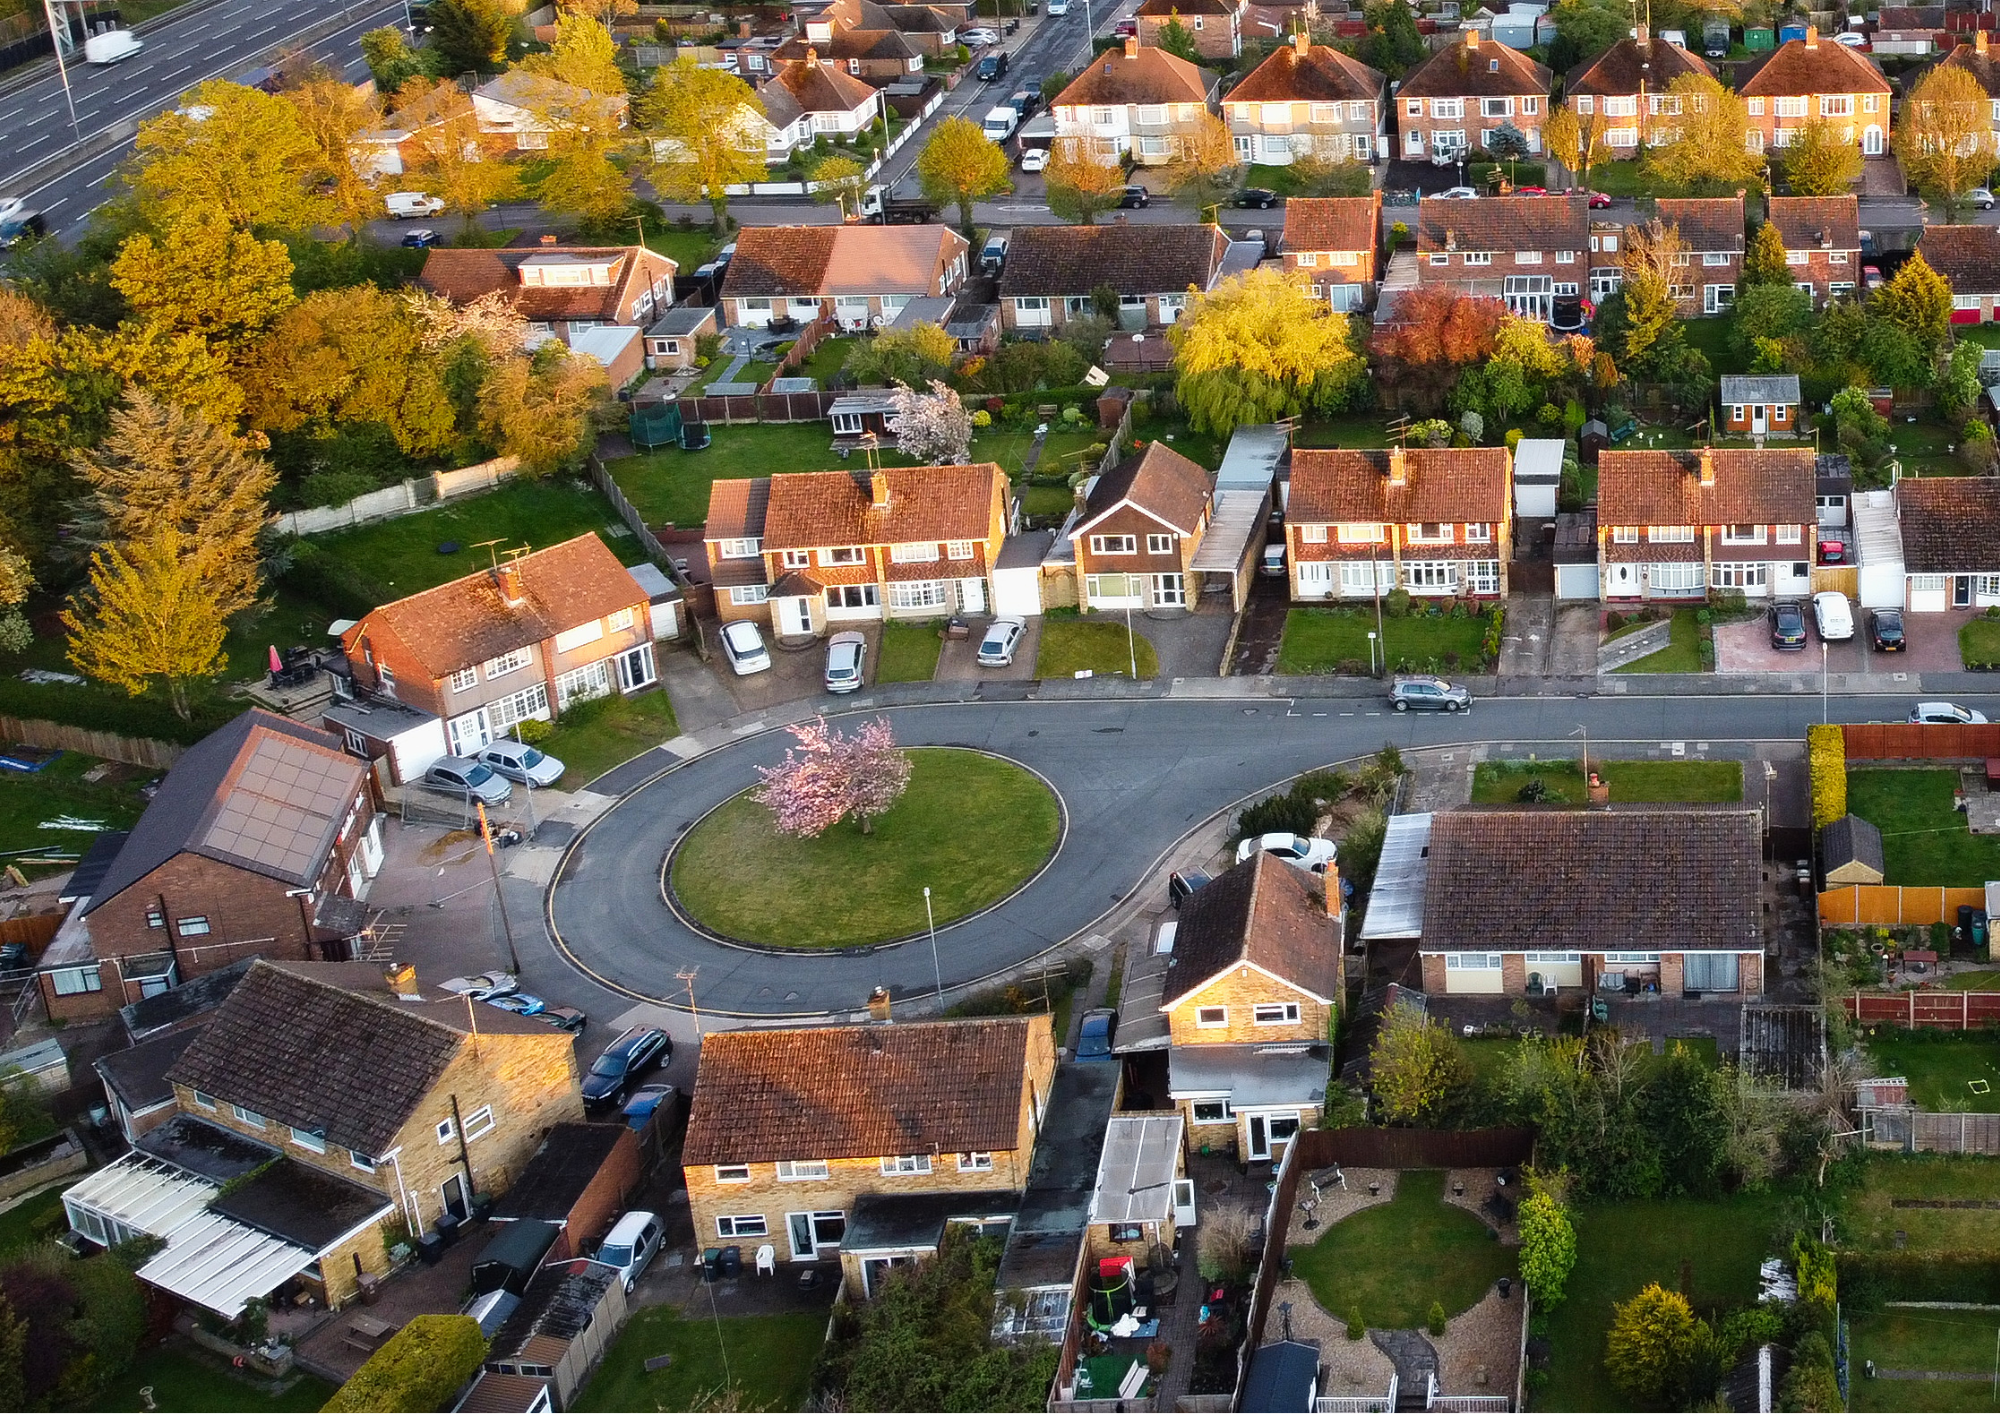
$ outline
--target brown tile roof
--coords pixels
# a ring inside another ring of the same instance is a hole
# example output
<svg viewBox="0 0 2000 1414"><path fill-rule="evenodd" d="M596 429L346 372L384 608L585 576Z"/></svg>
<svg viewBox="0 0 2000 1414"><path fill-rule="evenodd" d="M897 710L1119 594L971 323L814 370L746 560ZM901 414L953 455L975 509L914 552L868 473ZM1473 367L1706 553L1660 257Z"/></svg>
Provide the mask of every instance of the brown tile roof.
<svg viewBox="0 0 2000 1414"><path fill-rule="evenodd" d="M2000 292L2000 228L1981 225L1929 226L1922 231L1917 249L1922 258L1950 282L1955 293L1967 295Z"/></svg>
<svg viewBox="0 0 2000 1414"><path fill-rule="evenodd" d="M1745 808L1744 809L1454 810L1433 815L1420 949L1488 951L1763 950L1759 813Z"/></svg>
<svg viewBox="0 0 2000 1414"><path fill-rule="evenodd" d="M1229 238L1215 225L1017 226L999 286L999 297L1083 295L1106 282L1128 295L1207 290L1216 277Z"/></svg>
<svg viewBox="0 0 2000 1414"><path fill-rule="evenodd" d="M497 291L507 292L514 307L529 321L586 319L623 323L627 306L638 289L674 275L677 266L670 258L638 247L576 247L558 246L491 249L430 248L418 283L425 289L460 305ZM617 260L608 285L564 286L530 286L521 284L521 265L536 259L582 261Z"/></svg>
<svg viewBox="0 0 2000 1414"><path fill-rule="evenodd" d="M874 507L870 472L834 471L780 474L771 478L765 525L765 550L957 540L983 540L995 531L992 521L995 490L1007 486L1006 474L991 462L966 465L884 468L872 475L882 477L889 494L886 508Z"/></svg>
<svg viewBox="0 0 2000 1414"><path fill-rule="evenodd" d="M1126 50L1108 50L1098 57L1058 95L1051 106L1120 106L1133 104L1204 103L1211 83L1201 68L1155 47L1130 44Z"/></svg>
<svg viewBox="0 0 2000 1414"><path fill-rule="evenodd" d="M1469 35L1462 41L1429 57L1405 76L1397 97L1545 95L1550 91L1552 72L1515 49Z"/></svg>
<svg viewBox="0 0 2000 1414"><path fill-rule="evenodd" d="M1449 522L1453 523L1496 523L1505 519L1508 490L1508 454L1504 448L1416 449L1404 451L1405 483L1400 489L1390 485L1390 451L1295 448L1292 454L1292 479L1287 518L1301 524Z"/></svg>
<svg viewBox="0 0 2000 1414"><path fill-rule="evenodd" d="M1809 47L1806 39L1787 40L1746 74L1739 70L1738 92L1746 97L1857 93L1891 93L1891 86L1871 59L1861 52L1820 36ZM1879 117L1885 127L1889 121L1886 110Z"/></svg>
<svg viewBox="0 0 2000 1414"><path fill-rule="evenodd" d="M1380 241L1380 193L1365 197L1291 198L1286 204L1283 244L1286 252L1369 251L1376 249Z"/></svg>
<svg viewBox="0 0 2000 1414"><path fill-rule="evenodd" d="M1153 441L1140 454L1129 456L1097 478L1088 495L1082 525L1086 525L1123 501L1128 501L1178 529L1184 535L1195 532L1208 505L1214 478L1208 471L1162 442Z"/></svg>
<svg viewBox="0 0 2000 1414"><path fill-rule="evenodd" d="M1993 47L1983 54L1971 43L1961 43L1941 62L1945 65L1962 68L1972 74L1990 96L2000 96L2000 47Z"/></svg>
<svg viewBox="0 0 2000 1414"><path fill-rule="evenodd" d="M1565 82L1565 95L1585 94L1618 96L1639 93L1642 82L1649 93L1663 91L1675 79L1689 73L1714 78L1716 70L1700 56L1688 50L1656 38L1643 47L1636 38L1627 37L1570 70Z"/></svg>
<svg viewBox="0 0 2000 1414"><path fill-rule="evenodd" d="M781 87L803 112L845 113L854 111L875 97L878 90L829 63L819 63L815 52L810 49L804 61L783 63L764 87Z"/></svg>
<svg viewBox="0 0 2000 1414"><path fill-rule="evenodd" d="M1746 247L1744 205L1741 197L1720 198L1661 199L1656 202L1658 215L1663 222L1677 227L1681 238L1692 252L1743 252Z"/></svg>
<svg viewBox="0 0 2000 1414"><path fill-rule="evenodd" d="M355 654L359 641L377 629L395 634L435 680L529 644L537 644L561 632L637 604L643 610L643 594L619 560L592 531L518 559L520 601L511 605L503 595L498 573L487 569L374 609L343 635L343 647Z"/></svg>
<svg viewBox="0 0 2000 1414"><path fill-rule="evenodd" d="M721 297L864 294L938 295L939 272L968 247L962 236L945 225L834 227L795 226L745 227L739 233L737 250L725 276Z"/></svg>
<svg viewBox="0 0 2000 1414"><path fill-rule="evenodd" d="M1030 1017L711 1033L703 1039L682 1161L697 1165L1013 1150L1024 1143L1020 1123L1032 1033Z"/></svg>
<svg viewBox="0 0 2000 1414"><path fill-rule="evenodd" d="M1712 451L1608 451L1601 454L1599 473L1599 521L1603 526L1709 526L1735 524L1803 524L1815 520L1815 456L1810 448L1796 449L1716 449ZM1699 478L1702 456L1713 456L1715 484L1704 489Z"/></svg>
<svg viewBox="0 0 2000 1414"><path fill-rule="evenodd" d="M818 293L840 228L823 226L745 226L739 231L737 252L729 264L720 294L722 298Z"/></svg>
<svg viewBox="0 0 2000 1414"><path fill-rule="evenodd" d="M703 538L710 540L763 537L770 490L770 478L719 478L711 483L711 492ZM744 235L757 228L744 228Z"/></svg>
<svg viewBox="0 0 2000 1414"><path fill-rule="evenodd" d="M1302 57L1295 44L1283 44L1225 96L1224 102L1344 101L1381 99L1384 95L1387 81L1383 74L1330 46L1312 45Z"/></svg>
<svg viewBox="0 0 2000 1414"><path fill-rule="evenodd" d="M840 28L827 41L811 41L799 36L792 37L772 51L771 57L778 61L799 61L804 59L809 49L816 49L821 57L839 61L850 59L904 59L921 57L922 52L903 32L890 28L869 30Z"/></svg>
<svg viewBox="0 0 2000 1414"><path fill-rule="evenodd" d="M1260 851L1251 859L1232 867L1196 893L1182 907L1165 986L1165 1010L1232 965L1249 962L1329 1002L1337 1001L1340 985L1341 941L1337 922L1327 916L1322 898L1304 872Z"/></svg>
<svg viewBox="0 0 2000 1414"><path fill-rule="evenodd" d="M1777 226L1785 247L1790 250L1827 248L1833 250L1857 251L1861 248L1857 198L1852 195L1830 197L1799 197L1773 196L1768 199L1768 220Z"/></svg>
<svg viewBox="0 0 2000 1414"><path fill-rule="evenodd" d="M1418 244L1422 253L1452 249L1472 251L1588 251L1590 221L1586 198L1507 196L1468 201L1425 198L1419 202Z"/></svg>
<svg viewBox="0 0 2000 1414"><path fill-rule="evenodd" d="M1138 16L1165 20L1174 15L1230 16L1237 14L1241 7L1237 0L1145 0L1133 13Z"/></svg>
<svg viewBox="0 0 2000 1414"><path fill-rule="evenodd" d="M1927 477L1901 479L1895 488L1905 573L1932 574L1977 572L2000 557L2000 480L1983 478Z"/></svg>

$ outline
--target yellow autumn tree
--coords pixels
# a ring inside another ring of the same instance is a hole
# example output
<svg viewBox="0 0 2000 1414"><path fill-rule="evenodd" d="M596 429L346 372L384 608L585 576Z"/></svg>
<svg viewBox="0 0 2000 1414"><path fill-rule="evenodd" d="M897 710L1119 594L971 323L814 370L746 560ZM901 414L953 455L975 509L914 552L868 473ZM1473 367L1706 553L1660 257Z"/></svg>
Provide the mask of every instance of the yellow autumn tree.
<svg viewBox="0 0 2000 1414"><path fill-rule="evenodd" d="M1967 69L1941 64L1927 72L1905 100L1894 137L1894 151L1911 183L1924 195L1941 201L1947 223L1954 221L1965 195L1985 181L1997 162L1987 92Z"/></svg>
<svg viewBox="0 0 2000 1414"><path fill-rule="evenodd" d="M1055 140L1044 174L1049 209L1060 219L1082 225L1092 225L1096 216L1115 207L1121 198L1127 180L1123 169L1115 159L1102 158L1093 149L1091 139L1068 137Z"/></svg>
<svg viewBox="0 0 2000 1414"><path fill-rule="evenodd" d="M1649 175L1682 190L1729 189L1754 183L1763 169L1763 154L1747 149L1748 112L1745 100L1705 74L1682 74L1668 86L1668 95L1680 102L1679 122L1671 141L1662 141L1657 135L1642 164Z"/></svg>
<svg viewBox="0 0 2000 1414"><path fill-rule="evenodd" d="M224 616L178 531L166 526L130 546L104 545L92 556L88 587L73 598L61 618L70 635L69 658L83 673L139 696L158 682L164 683L174 710L184 721L190 719L188 683L220 673L226 666Z"/></svg>
<svg viewBox="0 0 2000 1414"><path fill-rule="evenodd" d="M501 361L493 368L479 392L480 431L500 453L519 458L523 472L534 477L578 464L588 448L592 412L606 393L605 368L586 355L573 354L554 342L544 345L532 359L518 356Z"/></svg>
<svg viewBox="0 0 2000 1414"><path fill-rule="evenodd" d="M1348 318L1313 297L1306 279L1298 273L1261 268L1224 281L1210 292L1192 295L1186 311L1169 331L1178 376L1177 395L1195 428L1225 435L1238 425L1270 422L1309 411L1322 415L1344 408L1365 379L1366 365Z"/></svg>

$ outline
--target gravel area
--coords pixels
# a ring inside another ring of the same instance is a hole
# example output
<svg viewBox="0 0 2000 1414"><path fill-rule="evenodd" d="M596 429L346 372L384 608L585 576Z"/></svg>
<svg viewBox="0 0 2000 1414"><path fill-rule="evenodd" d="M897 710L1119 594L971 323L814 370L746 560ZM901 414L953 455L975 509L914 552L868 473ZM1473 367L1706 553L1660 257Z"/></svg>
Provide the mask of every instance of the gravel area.
<svg viewBox="0 0 2000 1414"><path fill-rule="evenodd" d="M1513 1219L1499 1223L1492 1211L1484 1206L1498 1189L1498 1171L1490 1169L1448 1171L1444 1200L1448 1204L1463 1208L1497 1231L1502 1245L1515 1246L1519 1244L1518 1225ZM1509 1200L1517 1204L1526 1192L1525 1186L1518 1180L1508 1185L1506 1190ZM1455 1192L1460 1187L1464 1188L1462 1194Z"/></svg>
<svg viewBox="0 0 2000 1414"><path fill-rule="evenodd" d="M1500 1298L1496 1284L1481 1302L1448 1321L1445 1336L1431 1338L1440 1358L1439 1381L1441 1395L1502 1395L1512 1398L1516 1384L1526 1306L1519 1282L1515 1282L1507 1299Z"/></svg>
<svg viewBox="0 0 2000 1414"><path fill-rule="evenodd" d="M1332 1224L1364 1208L1392 1200L1396 1191L1397 1170L1345 1168L1345 1187L1333 1187L1323 1191L1315 1208L1309 1207L1313 1200L1309 1179L1302 1176L1287 1231L1287 1246L1305 1246L1316 1242ZM1371 1183L1379 1185L1380 1193L1372 1196L1368 1189ZM1307 1229L1304 1225L1309 1218L1316 1221L1316 1227Z"/></svg>
<svg viewBox="0 0 2000 1414"><path fill-rule="evenodd" d="M1267 1326L1267 1339L1274 1339L1282 1329L1277 1313L1281 1302L1291 1302L1291 1330L1294 1339L1320 1342L1322 1364L1326 1373L1321 1393L1327 1396L1355 1396L1385 1393L1395 1369L1390 1359L1369 1340L1348 1340L1345 1321L1333 1318L1320 1307L1304 1282L1285 1278L1274 1289L1271 1321Z"/></svg>

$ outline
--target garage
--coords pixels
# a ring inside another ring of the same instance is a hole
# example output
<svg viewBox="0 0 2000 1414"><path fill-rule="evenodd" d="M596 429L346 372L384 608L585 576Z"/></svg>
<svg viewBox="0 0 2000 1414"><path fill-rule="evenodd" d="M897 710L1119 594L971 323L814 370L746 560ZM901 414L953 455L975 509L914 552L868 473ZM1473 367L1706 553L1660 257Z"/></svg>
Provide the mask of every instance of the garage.
<svg viewBox="0 0 2000 1414"><path fill-rule="evenodd" d="M1042 585L1042 562L1054 540L1053 532L1032 531L1010 537L1004 542L991 574L994 612L997 616L1028 617L1043 613Z"/></svg>

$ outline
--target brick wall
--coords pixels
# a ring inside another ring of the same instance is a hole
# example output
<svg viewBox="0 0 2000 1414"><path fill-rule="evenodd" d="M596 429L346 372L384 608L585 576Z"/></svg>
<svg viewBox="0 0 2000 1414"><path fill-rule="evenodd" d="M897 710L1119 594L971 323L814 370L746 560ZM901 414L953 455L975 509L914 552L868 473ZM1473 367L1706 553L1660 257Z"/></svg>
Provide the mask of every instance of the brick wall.
<svg viewBox="0 0 2000 1414"><path fill-rule="evenodd" d="M1169 1011L1172 1045L1279 1042L1298 1040L1321 1042L1329 1035L1329 1007L1296 988L1244 963L1221 974ZM1299 1006L1298 1022L1258 1025L1254 1019L1254 1007L1259 1004L1293 1003ZM1221 1006L1227 1009L1226 1026L1199 1026L1199 1010ZM1331 995L1337 999L1342 991L1338 975L1327 983Z"/></svg>
<svg viewBox="0 0 2000 1414"><path fill-rule="evenodd" d="M1741 993L1746 996L1759 995L1764 990L1763 977L1763 954L1759 952L1739 954L1739 982Z"/></svg>

